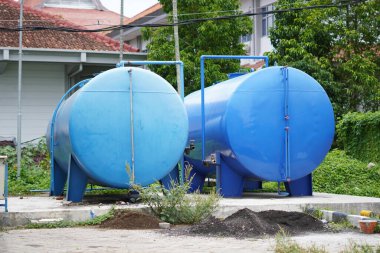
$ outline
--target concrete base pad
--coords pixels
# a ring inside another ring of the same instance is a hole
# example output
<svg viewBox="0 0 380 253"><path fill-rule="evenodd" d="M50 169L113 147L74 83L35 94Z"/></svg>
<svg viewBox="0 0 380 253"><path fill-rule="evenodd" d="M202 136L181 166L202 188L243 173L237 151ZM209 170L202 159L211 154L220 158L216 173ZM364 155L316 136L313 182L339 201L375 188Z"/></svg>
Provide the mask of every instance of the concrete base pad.
<svg viewBox="0 0 380 253"><path fill-rule="evenodd" d="M248 208L254 211L274 210L295 211L303 211L308 208L323 209L338 211L350 214L359 214L360 210L366 209L376 212L380 212L380 198L360 197L354 196L319 193L314 193L314 196L304 197L283 197L273 193L247 193L241 198L225 198L221 199L219 208L215 213L216 217L224 218L237 211L244 208ZM12 227L29 224L31 220L52 219L59 219L75 221L82 221L90 219L91 217L103 214L109 211L113 205L104 205L100 203L97 205L73 205L69 204L65 201L57 200L53 197L25 197L21 199L17 197L9 197L9 213L0 212L0 226L10 226ZM116 208L125 208L137 210L146 209L147 207L141 204L133 204L129 205L116 205Z"/></svg>

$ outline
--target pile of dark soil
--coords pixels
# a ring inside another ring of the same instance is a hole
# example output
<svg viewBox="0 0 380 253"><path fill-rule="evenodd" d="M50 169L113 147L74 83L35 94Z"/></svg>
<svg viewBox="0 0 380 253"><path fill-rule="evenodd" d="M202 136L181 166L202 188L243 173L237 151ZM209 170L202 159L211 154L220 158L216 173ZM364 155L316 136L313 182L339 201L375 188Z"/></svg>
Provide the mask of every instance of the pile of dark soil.
<svg viewBox="0 0 380 253"><path fill-rule="evenodd" d="M155 229L159 228L159 224L161 221L152 215L140 212L125 210L115 210L115 215L111 218L104 221L100 226L101 228L122 229Z"/></svg>
<svg viewBox="0 0 380 253"><path fill-rule="evenodd" d="M274 210L259 212L254 212L246 208L241 210L240 210L223 220L219 220L212 216L198 224L194 225L187 229L187 233L212 236L228 236L241 238L265 235L273 235L282 230L290 234L296 234L304 232L313 232L325 230L323 223L319 220L305 213L297 212L274 211Z"/></svg>

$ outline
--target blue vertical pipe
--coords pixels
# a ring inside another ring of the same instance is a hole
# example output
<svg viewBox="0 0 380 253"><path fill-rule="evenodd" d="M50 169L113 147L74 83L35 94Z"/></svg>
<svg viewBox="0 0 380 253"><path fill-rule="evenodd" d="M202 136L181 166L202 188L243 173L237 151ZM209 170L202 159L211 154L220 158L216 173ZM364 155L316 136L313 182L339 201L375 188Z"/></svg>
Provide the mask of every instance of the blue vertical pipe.
<svg viewBox="0 0 380 253"><path fill-rule="evenodd" d="M269 67L269 58L266 56L250 56L228 55L202 55L200 59L200 67L201 67L200 71L201 79L201 113L202 135L202 161L206 160L205 159L205 116L204 95L205 83L204 70L204 61L207 59L249 59L264 60L265 62L265 67Z"/></svg>
<svg viewBox="0 0 380 253"><path fill-rule="evenodd" d="M180 85L181 91L180 96L183 102L184 100L184 65L182 61L121 61L115 66L118 67L123 67L126 65L179 65L180 67ZM181 170L181 174L180 178L182 184L183 183L185 178L184 165L184 157L182 156L180 160Z"/></svg>
<svg viewBox="0 0 380 253"><path fill-rule="evenodd" d="M71 92L78 87L81 88L86 84L92 79L86 79L79 82L70 88L62 97L56 107L53 114L52 120L50 126L50 160L51 166L50 164L51 172L50 193L50 195L52 195L54 190L54 131L55 123L58 111L61 105Z"/></svg>

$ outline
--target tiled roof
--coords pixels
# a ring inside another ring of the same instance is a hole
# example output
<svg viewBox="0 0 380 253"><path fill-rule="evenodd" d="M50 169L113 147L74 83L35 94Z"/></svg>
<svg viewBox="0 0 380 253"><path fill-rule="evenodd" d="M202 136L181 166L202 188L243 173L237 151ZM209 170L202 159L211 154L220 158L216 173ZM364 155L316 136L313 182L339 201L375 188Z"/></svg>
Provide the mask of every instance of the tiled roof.
<svg viewBox="0 0 380 253"><path fill-rule="evenodd" d="M261 60L259 61L258 61L252 64L245 64L241 66L248 68L252 68L256 70L261 68L265 65L265 61Z"/></svg>
<svg viewBox="0 0 380 253"><path fill-rule="evenodd" d="M130 18L127 23L128 24L132 23L136 21L153 13L158 10L162 9L162 5L159 3L156 4L141 12Z"/></svg>
<svg viewBox="0 0 380 253"><path fill-rule="evenodd" d="M52 15L55 15L79 26L83 26L84 29L97 29L111 26L120 24L120 15L107 9L99 3L96 4L101 7L97 9L81 9L71 8L49 7L45 7L43 4L44 0L24 0L24 6L26 6L43 11ZM128 22L129 18L125 17L124 19L124 23Z"/></svg>
<svg viewBox="0 0 380 253"><path fill-rule="evenodd" d="M42 31L31 31L23 33L23 46L27 48L43 48L58 49L81 50L106 51L119 51L119 42L103 35L92 33L87 33L83 32L79 33L55 31L49 30L44 30ZM24 26L61 26L77 28L82 28L70 22L61 19L57 19L57 17L25 6L24 11ZM18 27L19 9L19 4L11 0L0 0L0 27ZM18 47L18 32L8 32L0 31L0 47ZM137 52L137 49L128 45L124 45L124 51Z"/></svg>

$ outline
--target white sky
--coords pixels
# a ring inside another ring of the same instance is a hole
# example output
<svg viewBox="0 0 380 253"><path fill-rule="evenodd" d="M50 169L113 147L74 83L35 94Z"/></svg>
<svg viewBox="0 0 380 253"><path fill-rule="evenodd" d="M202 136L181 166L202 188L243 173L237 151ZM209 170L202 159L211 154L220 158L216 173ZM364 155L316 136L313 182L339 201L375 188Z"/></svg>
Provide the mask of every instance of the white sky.
<svg viewBox="0 0 380 253"><path fill-rule="evenodd" d="M124 16L131 17L146 9L159 2L156 0L124 0ZM106 8L115 12L120 13L121 0L101 0L101 2Z"/></svg>

